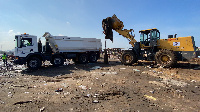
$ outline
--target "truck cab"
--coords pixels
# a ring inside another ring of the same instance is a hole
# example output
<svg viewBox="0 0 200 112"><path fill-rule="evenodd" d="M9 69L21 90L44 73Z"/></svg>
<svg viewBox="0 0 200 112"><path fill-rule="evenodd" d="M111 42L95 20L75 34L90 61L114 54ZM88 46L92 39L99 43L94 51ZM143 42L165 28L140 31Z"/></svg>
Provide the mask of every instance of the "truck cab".
<svg viewBox="0 0 200 112"><path fill-rule="evenodd" d="M31 35L25 33L20 35L15 35L15 47L14 56L17 57L24 58L26 57L31 53L39 52L38 51L37 36ZM21 64L24 62L20 62Z"/></svg>

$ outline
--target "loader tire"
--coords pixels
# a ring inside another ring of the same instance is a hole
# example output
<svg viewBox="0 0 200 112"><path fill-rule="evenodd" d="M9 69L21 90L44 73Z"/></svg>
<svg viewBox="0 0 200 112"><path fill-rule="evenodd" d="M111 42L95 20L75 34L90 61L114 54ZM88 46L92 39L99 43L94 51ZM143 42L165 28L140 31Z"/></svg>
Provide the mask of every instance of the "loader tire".
<svg viewBox="0 0 200 112"><path fill-rule="evenodd" d="M121 59L122 64L127 65L131 65L137 62L138 61L137 58L136 54L134 52L130 51L126 51L122 54Z"/></svg>
<svg viewBox="0 0 200 112"><path fill-rule="evenodd" d="M52 61L52 64L55 66L62 66L64 64L64 60L62 56L57 55L57 56L54 57Z"/></svg>
<svg viewBox="0 0 200 112"><path fill-rule="evenodd" d="M155 60L157 64L158 64L162 67L167 67L165 68L172 67L177 63L176 56L173 51L163 49L163 50L158 51L155 56Z"/></svg>
<svg viewBox="0 0 200 112"><path fill-rule="evenodd" d="M78 63L83 64L87 63L88 61L88 55L86 54L80 54L78 58Z"/></svg>
<svg viewBox="0 0 200 112"><path fill-rule="evenodd" d="M28 68L32 70L36 70L41 67L42 63L40 59L36 57L31 57L33 58L28 59L27 64Z"/></svg>
<svg viewBox="0 0 200 112"><path fill-rule="evenodd" d="M96 53L91 53L93 54L90 54L89 58L89 62L92 63L98 62L97 61L98 57Z"/></svg>

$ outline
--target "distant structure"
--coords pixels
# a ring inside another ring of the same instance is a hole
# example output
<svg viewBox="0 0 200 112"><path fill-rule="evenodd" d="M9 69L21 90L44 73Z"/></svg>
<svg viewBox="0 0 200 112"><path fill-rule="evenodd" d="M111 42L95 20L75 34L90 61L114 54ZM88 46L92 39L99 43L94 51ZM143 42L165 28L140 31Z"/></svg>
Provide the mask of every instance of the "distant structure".
<svg viewBox="0 0 200 112"><path fill-rule="evenodd" d="M121 50L125 48L107 48L107 50L108 58L115 59L116 58L120 59L121 56L123 51L124 50Z"/></svg>

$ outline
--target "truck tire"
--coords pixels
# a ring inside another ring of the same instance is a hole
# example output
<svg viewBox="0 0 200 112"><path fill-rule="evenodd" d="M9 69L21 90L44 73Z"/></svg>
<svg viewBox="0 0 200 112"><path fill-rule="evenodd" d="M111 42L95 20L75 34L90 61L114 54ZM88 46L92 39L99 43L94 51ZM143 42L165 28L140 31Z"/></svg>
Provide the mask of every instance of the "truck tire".
<svg viewBox="0 0 200 112"><path fill-rule="evenodd" d="M155 59L156 63L163 67L173 67L177 62L176 57L173 51L168 50L164 49L163 49L159 51L158 51L155 56Z"/></svg>
<svg viewBox="0 0 200 112"><path fill-rule="evenodd" d="M86 54L80 54L78 60L78 61L80 64L84 64L88 62L88 55Z"/></svg>
<svg viewBox="0 0 200 112"><path fill-rule="evenodd" d="M130 51L126 51L122 54L121 59L122 64L127 65L131 65L137 62L138 61L137 58L136 54L134 52Z"/></svg>
<svg viewBox="0 0 200 112"><path fill-rule="evenodd" d="M92 63L96 63L98 58L97 54L95 53L91 53L93 54L90 54L89 58L89 62Z"/></svg>
<svg viewBox="0 0 200 112"><path fill-rule="evenodd" d="M60 66L64 64L64 60L62 56L56 55L58 56L54 56L53 58L52 63L54 66Z"/></svg>
<svg viewBox="0 0 200 112"><path fill-rule="evenodd" d="M36 69L40 68L42 63L40 59L36 57L31 57L33 58L28 59L27 64L28 68L33 70L37 70Z"/></svg>

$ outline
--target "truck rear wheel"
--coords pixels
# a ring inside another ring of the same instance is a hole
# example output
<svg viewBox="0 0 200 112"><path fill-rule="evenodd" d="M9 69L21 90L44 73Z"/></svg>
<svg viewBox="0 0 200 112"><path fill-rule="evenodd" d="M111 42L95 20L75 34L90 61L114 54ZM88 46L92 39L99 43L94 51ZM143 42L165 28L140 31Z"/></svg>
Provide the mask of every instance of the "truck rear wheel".
<svg viewBox="0 0 200 112"><path fill-rule="evenodd" d="M27 64L28 68L34 70L40 68L42 63L40 59L36 57L31 57L33 58L28 59Z"/></svg>
<svg viewBox="0 0 200 112"><path fill-rule="evenodd" d="M165 67L170 67L174 66L177 62L176 57L173 51L163 49L163 50L158 51L155 56L155 60L157 64L160 64L160 66Z"/></svg>
<svg viewBox="0 0 200 112"><path fill-rule="evenodd" d="M52 61L54 66L60 66L64 64L64 60L63 57L58 55L59 56L55 56Z"/></svg>
<svg viewBox="0 0 200 112"><path fill-rule="evenodd" d="M91 53L93 54L90 54L89 58L89 62L93 63L97 62L98 57L96 53Z"/></svg>
<svg viewBox="0 0 200 112"><path fill-rule="evenodd" d="M86 54L81 54L78 59L78 61L80 64L84 64L88 62L88 55Z"/></svg>
<svg viewBox="0 0 200 112"><path fill-rule="evenodd" d="M136 53L134 53L131 51L126 51L122 54L121 59L122 64L127 65L131 65L137 62L137 58L135 54Z"/></svg>

